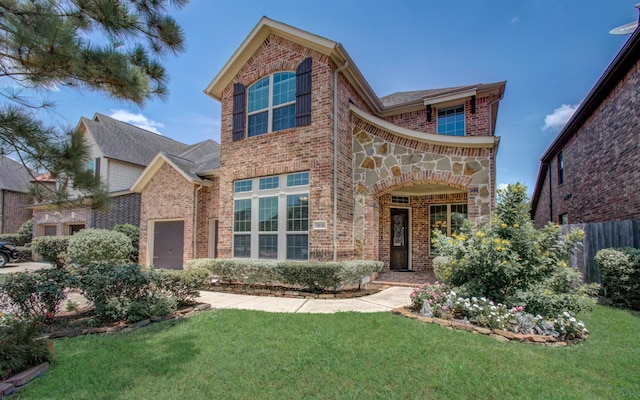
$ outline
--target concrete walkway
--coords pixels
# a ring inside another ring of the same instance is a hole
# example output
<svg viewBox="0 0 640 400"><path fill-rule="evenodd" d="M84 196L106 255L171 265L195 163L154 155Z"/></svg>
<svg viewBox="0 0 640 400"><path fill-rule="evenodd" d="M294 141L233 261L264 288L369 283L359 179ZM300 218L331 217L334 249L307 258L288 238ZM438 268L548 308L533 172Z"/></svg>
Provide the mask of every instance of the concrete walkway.
<svg viewBox="0 0 640 400"><path fill-rule="evenodd" d="M409 295L413 289L408 287L390 287L375 294L356 298L344 299L305 299L232 294L226 293L202 291L197 301L210 304L216 309L236 309L255 310L271 312L306 313L330 313L351 311L360 312L382 312L389 311L394 308L411 304Z"/></svg>

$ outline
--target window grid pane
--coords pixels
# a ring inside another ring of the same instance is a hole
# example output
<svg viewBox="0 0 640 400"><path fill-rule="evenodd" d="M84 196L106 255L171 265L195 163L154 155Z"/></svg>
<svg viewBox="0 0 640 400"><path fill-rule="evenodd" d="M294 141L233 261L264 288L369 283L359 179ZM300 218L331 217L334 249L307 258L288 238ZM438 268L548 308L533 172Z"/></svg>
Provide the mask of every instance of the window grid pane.
<svg viewBox="0 0 640 400"><path fill-rule="evenodd" d="M464 221L467 217L467 204L452 204L451 207L451 234L458 233L463 224Z"/></svg>
<svg viewBox="0 0 640 400"><path fill-rule="evenodd" d="M258 114L250 115L248 119L248 137L256 136L267 133L268 127L268 111L266 111Z"/></svg>
<svg viewBox="0 0 640 400"><path fill-rule="evenodd" d="M465 136L464 124L465 120L464 115L464 108L463 104L458 106L445 108L438 110L438 116L437 129L439 134L459 136Z"/></svg>
<svg viewBox="0 0 640 400"><path fill-rule="evenodd" d="M294 235L287 235L287 260L308 260L308 234L296 234Z"/></svg>
<svg viewBox="0 0 640 400"><path fill-rule="evenodd" d="M260 178L259 183L259 190L261 190L274 189L279 187L279 176L274 176L276 177L272 177Z"/></svg>
<svg viewBox="0 0 640 400"><path fill-rule="evenodd" d="M295 73L287 72L283 73L278 73L274 75L273 98L273 105L275 106L286 103L291 102L295 100L296 84L296 77Z"/></svg>
<svg viewBox="0 0 640 400"><path fill-rule="evenodd" d="M259 251L258 258L274 259L278 258L277 257L277 235L259 235Z"/></svg>
<svg viewBox="0 0 640 400"><path fill-rule="evenodd" d="M259 199L259 232L273 232L278 230L278 197L267 197Z"/></svg>
<svg viewBox="0 0 640 400"><path fill-rule="evenodd" d="M251 113L251 112L267 108L268 107L269 85L269 77L267 76L254 84L249 88L248 95L248 112Z"/></svg>
<svg viewBox="0 0 640 400"><path fill-rule="evenodd" d="M240 200L234 200L234 232L251 232L251 199L242 199Z"/></svg>
<svg viewBox="0 0 640 400"><path fill-rule="evenodd" d="M279 108L273 110L273 127L272 131L274 132L290 128L295 126L295 104Z"/></svg>
<svg viewBox="0 0 640 400"><path fill-rule="evenodd" d="M245 258L250 257L251 239L250 235L242 234L244 235L234 235L234 257Z"/></svg>
<svg viewBox="0 0 640 400"><path fill-rule="evenodd" d="M287 195L287 231L308 231L308 194L301 194L297 195Z"/></svg>
<svg viewBox="0 0 640 400"><path fill-rule="evenodd" d="M238 181L234 182L234 191L235 193L252 191L252 181L250 180L246 180L242 181Z"/></svg>
<svg viewBox="0 0 640 400"><path fill-rule="evenodd" d="M302 172L304 173L299 173L291 174L287 176L287 187L309 185L309 172Z"/></svg>

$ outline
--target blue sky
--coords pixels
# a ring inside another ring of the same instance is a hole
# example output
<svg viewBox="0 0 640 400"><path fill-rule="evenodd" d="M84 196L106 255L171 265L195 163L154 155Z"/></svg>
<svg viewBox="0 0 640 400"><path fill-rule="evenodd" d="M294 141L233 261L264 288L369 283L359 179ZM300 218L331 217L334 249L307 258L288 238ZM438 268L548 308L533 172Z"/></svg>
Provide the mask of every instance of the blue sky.
<svg viewBox="0 0 640 400"><path fill-rule="evenodd" d="M68 126L75 126L81 116L91 117L98 112L157 131L166 136L191 144L210 138L220 141L220 104L202 92L254 27L263 15L341 43L379 97L398 91L419 90L507 80L505 97L500 104L496 133L501 139L497 162L497 183L523 182L532 192L540 157L574 109L583 99L629 37L609 35L610 29L638 19L637 0L536 0L524 1L504 0L394 1L271 1L257 0L229 1L193 0L184 9L173 13L185 31L187 51L164 62L170 77L170 95L166 101L154 100L142 108L123 102L116 102L92 92L63 89L50 95L58 106L50 117Z"/></svg>

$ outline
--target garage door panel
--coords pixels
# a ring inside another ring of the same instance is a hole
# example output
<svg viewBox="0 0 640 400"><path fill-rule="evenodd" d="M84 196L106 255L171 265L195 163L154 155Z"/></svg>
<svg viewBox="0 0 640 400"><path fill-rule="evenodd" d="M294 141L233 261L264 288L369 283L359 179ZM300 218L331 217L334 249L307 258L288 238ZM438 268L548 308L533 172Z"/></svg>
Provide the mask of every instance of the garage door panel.
<svg viewBox="0 0 640 400"><path fill-rule="evenodd" d="M183 263L184 231L184 221L159 221L154 223L154 238L153 265L157 268L178 269L182 269Z"/></svg>

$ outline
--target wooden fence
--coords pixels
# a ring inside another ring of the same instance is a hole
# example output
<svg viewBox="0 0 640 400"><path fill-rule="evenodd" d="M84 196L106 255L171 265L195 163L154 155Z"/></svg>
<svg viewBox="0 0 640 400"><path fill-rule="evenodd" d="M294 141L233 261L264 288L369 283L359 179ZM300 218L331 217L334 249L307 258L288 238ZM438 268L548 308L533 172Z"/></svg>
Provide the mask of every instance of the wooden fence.
<svg viewBox="0 0 640 400"><path fill-rule="evenodd" d="M586 283L601 283L601 275L595 263L594 258L598 251L605 248L628 247L640 248L640 222L636 220L628 220L626 221L603 222L595 223L565 225L561 226L561 232L565 233L574 228L579 228L585 231L585 236L582 242L583 246L579 248L575 255L571 257L570 265L580 270Z"/></svg>

